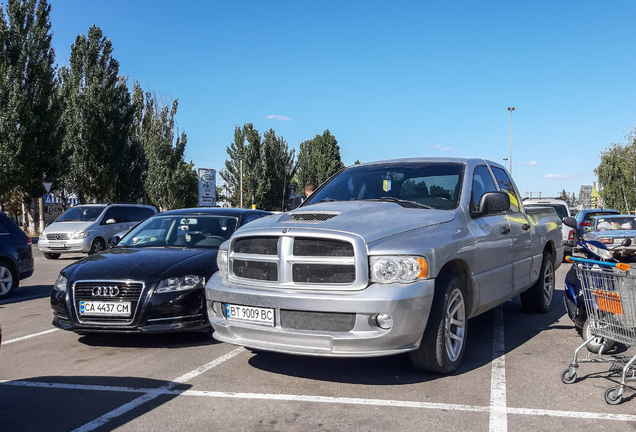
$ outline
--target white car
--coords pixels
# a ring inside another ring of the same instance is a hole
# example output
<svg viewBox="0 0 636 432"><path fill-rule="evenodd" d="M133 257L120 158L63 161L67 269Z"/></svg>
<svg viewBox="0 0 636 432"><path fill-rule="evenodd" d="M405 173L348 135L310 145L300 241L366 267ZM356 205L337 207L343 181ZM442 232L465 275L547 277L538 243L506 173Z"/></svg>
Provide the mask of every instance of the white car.
<svg viewBox="0 0 636 432"><path fill-rule="evenodd" d="M523 202L524 207L553 207L562 222L565 217L571 217L570 209L566 201L554 198L525 198ZM562 225L562 236L565 256L572 254L573 247L576 246L576 235L575 237L576 230L565 225Z"/></svg>
<svg viewBox="0 0 636 432"><path fill-rule="evenodd" d="M89 204L75 206L69 209L43 231L38 240L38 247L47 259L57 259L63 253L81 253L94 254L107 248L107 242L110 237L132 227L141 221L157 213L156 207L134 204Z"/></svg>

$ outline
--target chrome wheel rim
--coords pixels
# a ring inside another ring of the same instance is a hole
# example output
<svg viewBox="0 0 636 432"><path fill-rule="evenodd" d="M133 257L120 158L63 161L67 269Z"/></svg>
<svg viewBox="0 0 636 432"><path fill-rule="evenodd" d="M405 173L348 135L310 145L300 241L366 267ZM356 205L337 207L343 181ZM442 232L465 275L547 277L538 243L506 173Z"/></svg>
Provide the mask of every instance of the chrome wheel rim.
<svg viewBox="0 0 636 432"><path fill-rule="evenodd" d="M6 267L0 265L0 294L4 295L10 291L13 285L13 277L11 271Z"/></svg>
<svg viewBox="0 0 636 432"><path fill-rule="evenodd" d="M459 357L461 353L465 337L466 321L465 308L465 304L462 293L459 289L455 289L451 294L445 313L445 346L447 355L450 361L456 361Z"/></svg>
<svg viewBox="0 0 636 432"><path fill-rule="evenodd" d="M551 304L554 292L554 269L552 261L547 261L546 264L543 283L543 287L544 301L546 305Z"/></svg>

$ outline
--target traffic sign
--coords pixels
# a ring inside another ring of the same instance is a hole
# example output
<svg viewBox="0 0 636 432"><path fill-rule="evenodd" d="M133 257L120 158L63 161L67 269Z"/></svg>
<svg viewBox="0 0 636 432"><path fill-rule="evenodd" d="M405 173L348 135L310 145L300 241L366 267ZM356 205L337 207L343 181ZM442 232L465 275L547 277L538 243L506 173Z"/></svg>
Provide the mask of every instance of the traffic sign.
<svg viewBox="0 0 636 432"><path fill-rule="evenodd" d="M53 183L51 182L42 182L42 184L47 194L49 194Z"/></svg>

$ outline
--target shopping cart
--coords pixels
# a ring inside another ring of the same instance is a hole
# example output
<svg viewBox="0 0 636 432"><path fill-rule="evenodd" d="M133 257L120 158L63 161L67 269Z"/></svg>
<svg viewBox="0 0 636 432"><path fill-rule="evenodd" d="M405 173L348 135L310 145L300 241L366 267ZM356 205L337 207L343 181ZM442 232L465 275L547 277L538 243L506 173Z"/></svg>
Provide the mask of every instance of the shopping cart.
<svg viewBox="0 0 636 432"><path fill-rule="evenodd" d="M570 384L576 382L578 363L594 363L603 362L611 364L610 370L622 370L621 383L619 387L611 387L605 393L605 401L609 404L615 405L621 402L626 386L626 382L636 381L636 355L630 358L625 356L604 356L603 348L596 354L589 353L583 358L578 357L579 352L591 341L597 337L610 339L630 347L636 346L636 277L629 272L630 265L622 263L613 263L568 257L568 261L574 262L584 295L584 301L587 314L591 322L591 337L575 350L573 360L569 367L563 371L561 378L564 384Z"/></svg>

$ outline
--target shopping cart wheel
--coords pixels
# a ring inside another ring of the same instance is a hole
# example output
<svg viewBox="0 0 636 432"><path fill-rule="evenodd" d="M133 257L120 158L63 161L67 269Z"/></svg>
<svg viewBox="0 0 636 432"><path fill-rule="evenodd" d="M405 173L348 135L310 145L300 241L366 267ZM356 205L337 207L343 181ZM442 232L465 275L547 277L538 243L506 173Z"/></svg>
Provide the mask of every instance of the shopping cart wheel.
<svg viewBox="0 0 636 432"><path fill-rule="evenodd" d="M610 387L605 393L605 402L611 405L615 405L619 404L622 400L622 396L619 392L618 388L614 387Z"/></svg>
<svg viewBox="0 0 636 432"><path fill-rule="evenodd" d="M570 369L568 368L562 372L561 377L563 383L566 384L571 384L575 382L577 378L577 376L576 372L572 373L570 373Z"/></svg>

